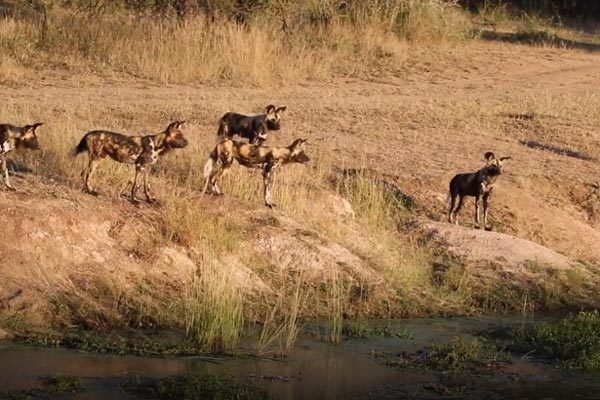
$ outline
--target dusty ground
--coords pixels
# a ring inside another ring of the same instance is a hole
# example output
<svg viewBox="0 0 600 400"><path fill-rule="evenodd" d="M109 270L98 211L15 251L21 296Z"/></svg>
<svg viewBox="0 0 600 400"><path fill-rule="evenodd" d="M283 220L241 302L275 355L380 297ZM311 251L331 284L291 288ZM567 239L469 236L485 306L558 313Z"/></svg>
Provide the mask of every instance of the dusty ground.
<svg viewBox="0 0 600 400"><path fill-rule="evenodd" d="M515 237L438 225L437 232L452 252L476 264L476 257L487 258L484 248L500 247L506 254L505 264L522 270L525 260L568 268L578 260L594 266L600 259L600 54L593 46L590 50L559 49L484 41L442 49L420 49L432 62L415 63L391 74L367 80L337 78L327 83L314 83L270 89L164 85L127 78L72 74L54 70L40 72L36 78L1 89L5 104L2 115L19 122L18 109L32 116L45 115L44 135L49 137L66 134L53 128L53 123L66 119L80 132L69 132L76 137L83 132L78 120L100 121L95 128L159 130L167 119L186 118L188 136L206 147L213 143L217 117L229 110L252 112L271 102L289 106L282 132L271 135L270 144L285 145L297 137L307 137L310 144L308 151L339 167L367 167L391 178L406 193L415 198L419 217L443 222L447 182L457 172L473 171L483 165L483 152L490 150L501 156L511 156L492 201L492 221L496 230ZM0 205L3 209L0 233L0 279L11 284L0 287L0 297L6 308L31 279L42 280L56 268L92 271L102 264L104 273L144 275L148 266L175 278L172 267L194 270L188 249L162 249L154 262L137 260L114 228L135 219L143 221L161 210L149 208L136 209L126 202L105 196L96 199L79 193L77 180L55 177L56 181L43 183L25 173L24 178L15 180L19 193L0 192ZM354 250L307 233L302 221L278 211L278 224L264 223L248 246L257 246L271 264L282 266L304 256L313 271L341 263L358 279L378 286L383 278ZM221 215L232 215L239 207L238 201L207 199L208 208ZM271 291L244 264L242 281L252 278L256 286ZM472 227L473 208L469 202L462 212L461 224ZM242 213L249 222L266 211L252 205ZM184 261L174 263L167 255L174 250ZM522 144L534 140L554 151ZM177 278L185 282L187 271ZM31 307L31 299L19 307ZM124 238L136 238L130 231Z"/></svg>

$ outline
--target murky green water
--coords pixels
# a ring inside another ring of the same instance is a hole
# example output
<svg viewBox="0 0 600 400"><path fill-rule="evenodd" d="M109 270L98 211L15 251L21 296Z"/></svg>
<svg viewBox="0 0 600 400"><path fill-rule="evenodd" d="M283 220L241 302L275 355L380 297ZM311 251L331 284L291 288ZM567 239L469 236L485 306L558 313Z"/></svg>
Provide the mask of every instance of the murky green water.
<svg viewBox="0 0 600 400"><path fill-rule="evenodd" d="M528 360L516 360L504 366L502 373L483 376L445 373L417 370L401 370L383 365L372 356L372 351L385 352L414 351L433 343L446 343L457 337L469 338L477 331L500 325L514 325L522 322L517 319L423 319L392 322L398 331L410 333L412 338L377 338L366 340L350 340L336 346L319 341L312 337L304 337L286 360L250 359L163 358L151 357L99 355L69 350L26 347L8 342L0 342L0 388L14 390L30 388L39 384L39 377L53 375L78 376L86 391L63 398L83 399L129 399L134 397L122 392L120 384L123 380L136 375L155 378L188 374L230 374L240 381L263 387L276 399L286 400L297 399L315 400L352 399L396 399L409 398L432 399L468 398L477 399L600 399L600 375L578 373L570 374L543 364L534 363Z"/></svg>

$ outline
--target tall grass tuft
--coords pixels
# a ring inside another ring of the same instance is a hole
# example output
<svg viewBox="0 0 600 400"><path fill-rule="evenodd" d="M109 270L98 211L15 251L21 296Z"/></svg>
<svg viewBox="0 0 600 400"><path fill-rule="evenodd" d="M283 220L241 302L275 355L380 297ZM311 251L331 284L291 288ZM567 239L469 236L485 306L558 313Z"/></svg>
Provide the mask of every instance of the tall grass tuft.
<svg viewBox="0 0 600 400"><path fill-rule="evenodd" d="M300 329L299 321L309 293L306 289L304 280L301 275L296 280L291 289L291 293L284 287L277 296L276 300L266 314L262 326L257 346L257 350L258 354L265 354L271 351L273 346L277 344L279 356L286 356L295 344L297 340ZM267 298L264 302L268 302Z"/></svg>
<svg viewBox="0 0 600 400"><path fill-rule="evenodd" d="M244 302L243 290L232 281L230 268L214 263L210 263L202 267L198 272L198 276L193 279L184 302L185 312L185 321L186 337L204 351L213 352L229 351L238 347L239 341L243 332L244 324L243 306Z"/></svg>

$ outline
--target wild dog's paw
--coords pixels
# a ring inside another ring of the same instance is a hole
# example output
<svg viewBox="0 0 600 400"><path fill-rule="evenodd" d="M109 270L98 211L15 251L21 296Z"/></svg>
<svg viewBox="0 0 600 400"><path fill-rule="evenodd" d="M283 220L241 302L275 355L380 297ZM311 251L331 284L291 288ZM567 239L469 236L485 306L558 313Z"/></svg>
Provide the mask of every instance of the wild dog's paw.
<svg viewBox="0 0 600 400"><path fill-rule="evenodd" d="M487 231L492 231L492 226L486 226L485 229Z"/></svg>
<svg viewBox="0 0 600 400"><path fill-rule="evenodd" d="M17 190L13 187L11 186L9 186L7 185L6 188L7 190L13 192Z"/></svg>
<svg viewBox="0 0 600 400"><path fill-rule="evenodd" d="M83 189L83 192L94 196L98 196L99 194L99 192L91 189Z"/></svg>

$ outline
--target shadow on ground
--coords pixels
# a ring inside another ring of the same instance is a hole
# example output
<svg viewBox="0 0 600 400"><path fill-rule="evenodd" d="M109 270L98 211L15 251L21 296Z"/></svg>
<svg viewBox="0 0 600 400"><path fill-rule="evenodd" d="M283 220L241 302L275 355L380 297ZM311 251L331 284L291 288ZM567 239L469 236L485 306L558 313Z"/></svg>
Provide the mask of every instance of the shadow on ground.
<svg viewBox="0 0 600 400"><path fill-rule="evenodd" d="M500 42L536 45L545 45L562 48L567 48L578 49L590 52L600 52L600 44L568 39L563 38L556 34L544 30L534 31L506 32L500 32L488 30L480 30L475 32L481 39L486 40Z"/></svg>

